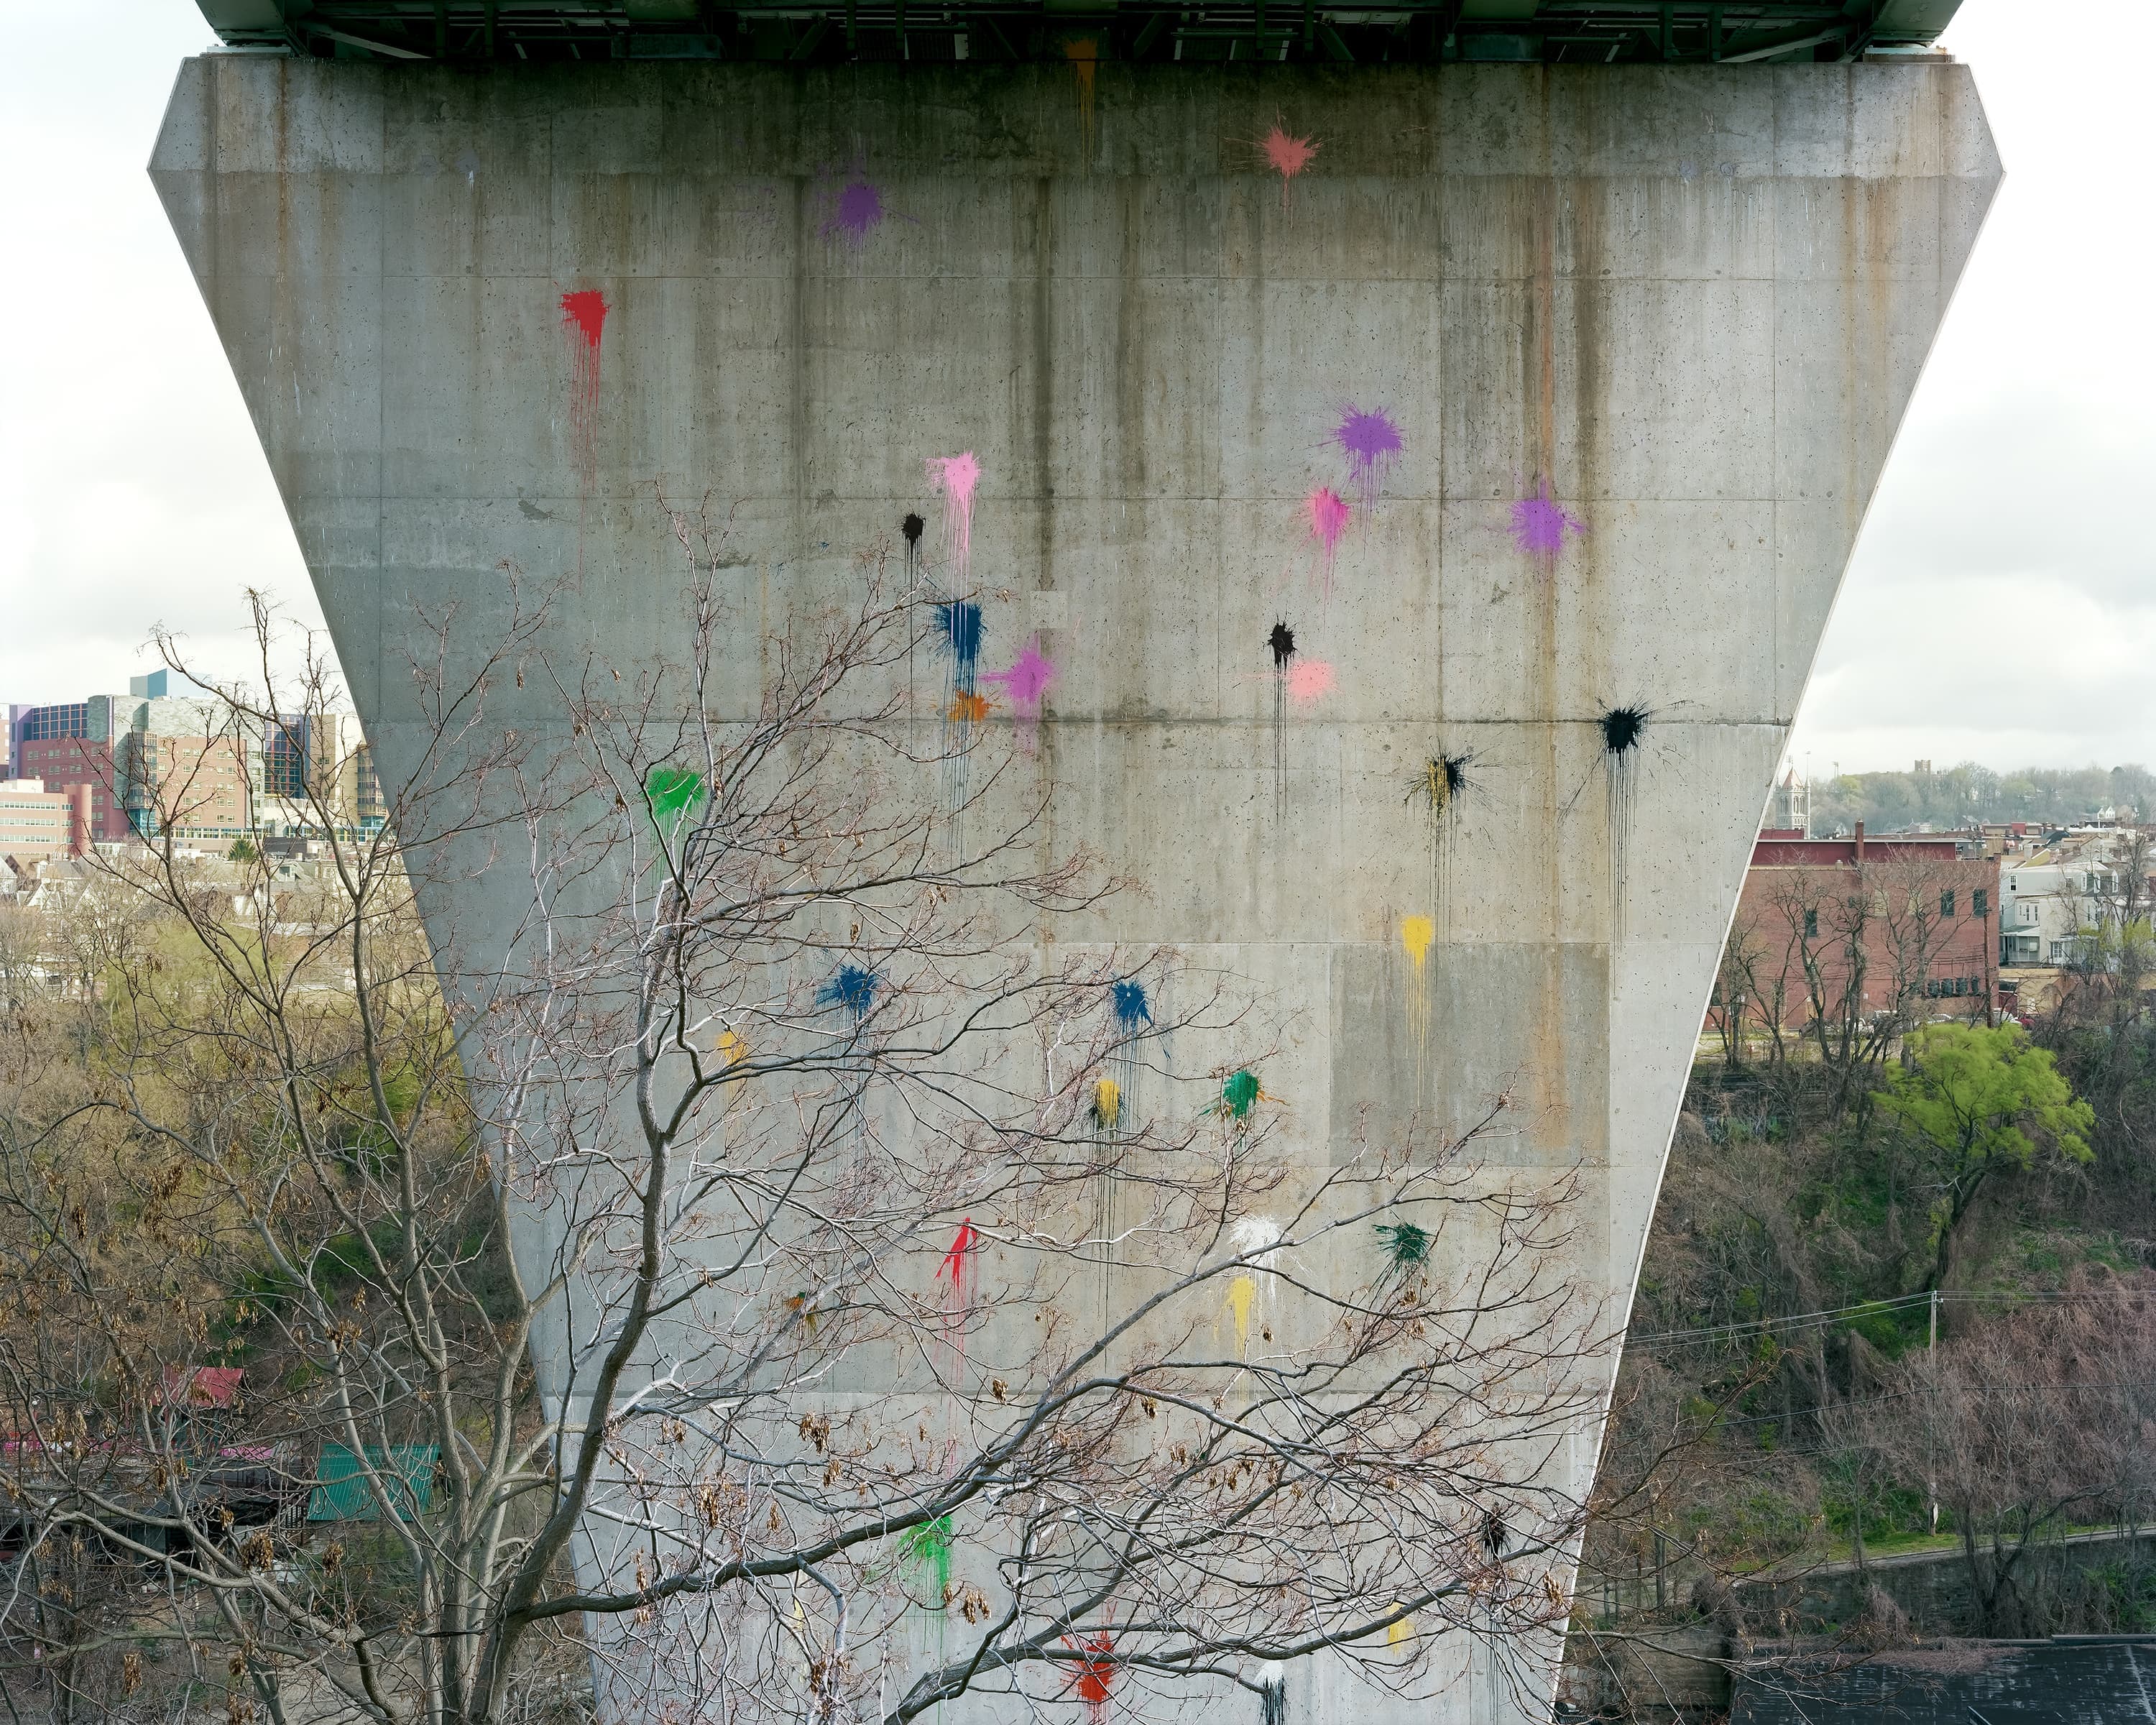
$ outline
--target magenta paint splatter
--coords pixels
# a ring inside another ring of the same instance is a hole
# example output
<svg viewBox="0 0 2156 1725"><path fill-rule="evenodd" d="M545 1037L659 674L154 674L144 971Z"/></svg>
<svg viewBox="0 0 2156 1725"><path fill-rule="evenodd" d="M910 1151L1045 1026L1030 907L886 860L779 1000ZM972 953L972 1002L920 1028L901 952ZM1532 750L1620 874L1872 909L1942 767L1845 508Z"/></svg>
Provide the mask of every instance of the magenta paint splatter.
<svg viewBox="0 0 2156 1725"><path fill-rule="evenodd" d="M1058 675L1055 666L1040 653L1037 636L1029 638L1016 661L1006 670L982 673L980 681L1000 685L1009 700L1015 716L1017 733L1020 746L1028 754L1034 752L1044 696Z"/></svg>
<svg viewBox="0 0 2156 1725"><path fill-rule="evenodd" d="M1333 586L1337 550L1351 520L1351 507L1346 500L1332 489L1321 486L1312 491L1305 501L1303 511L1306 532L1318 549L1322 591L1329 601Z"/></svg>
<svg viewBox="0 0 2156 1725"><path fill-rule="evenodd" d="M1373 502L1379 485L1404 449L1404 440L1398 424L1383 409L1367 411L1351 403L1343 408L1333 438L1347 458L1353 482L1365 506Z"/></svg>
<svg viewBox="0 0 2156 1725"><path fill-rule="evenodd" d="M848 180L839 191L832 213L819 229L824 237L843 237L855 247L862 244L889 214L879 188L865 178L858 175Z"/></svg>
<svg viewBox="0 0 2156 1725"><path fill-rule="evenodd" d="M953 456L929 459L926 465L930 485L942 492L945 501L944 532L957 583L963 588L969 568L971 520L974 494L983 471L974 454L969 451Z"/></svg>
<svg viewBox="0 0 2156 1725"><path fill-rule="evenodd" d="M1332 691L1337 680L1334 667L1327 661L1301 659L1291 662L1284 673L1287 698L1299 707L1310 707Z"/></svg>
<svg viewBox="0 0 2156 1725"><path fill-rule="evenodd" d="M1585 524L1552 500L1545 480L1535 496L1517 500L1512 509L1512 534L1517 547L1523 553L1553 559L1561 552L1568 536L1578 537L1587 531Z"/></svg>

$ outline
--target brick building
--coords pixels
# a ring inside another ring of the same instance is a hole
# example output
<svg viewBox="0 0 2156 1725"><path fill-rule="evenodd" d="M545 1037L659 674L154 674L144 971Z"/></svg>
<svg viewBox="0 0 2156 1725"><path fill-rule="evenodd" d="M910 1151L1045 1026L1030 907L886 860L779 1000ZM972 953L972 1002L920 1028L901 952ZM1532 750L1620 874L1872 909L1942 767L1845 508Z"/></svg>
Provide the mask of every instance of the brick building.
<svg viewBox="0 0 2156 1725"><path fill-rule="evenodd" d="M115 751L117 737L128 728L129 697L95 695L82 701L22 708L13 727L11 772L15 780L40 779L49 793L76 784L89 787L91 836L93 842L119 842L130 835L124 776Z"/></svg>
<svg viewBox="0 0 2156 1725"><path fill-rule="evenodd" d="M1714 1014L1739 1011L1753 1029L1799 1034L1816 1019L1866 1023L1887 1012L1915 1022L1941 1015L1990 1019L1998 1010L1997 922L2000 864L1978 845L1953 834L1897 834L1868 839L1861 824L1851 838L1814 839L1792 829L1763 830L1757 839L1717 983Z"/></svg>

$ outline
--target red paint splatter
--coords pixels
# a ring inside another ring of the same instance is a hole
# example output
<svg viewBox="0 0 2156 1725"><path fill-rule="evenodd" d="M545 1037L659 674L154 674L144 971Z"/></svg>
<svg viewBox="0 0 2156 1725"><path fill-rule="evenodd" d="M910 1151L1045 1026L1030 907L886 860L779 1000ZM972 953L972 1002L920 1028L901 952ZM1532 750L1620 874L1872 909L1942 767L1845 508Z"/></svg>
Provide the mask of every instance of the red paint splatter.
<svg viewBox="0 0 2156 1725"><path fill-rule="evenodd" d="M1116 1670L1116 1662L1106 1656L1112 1652L1113 1639L1106 1633L1074 1643L1065 1637L1065 1645L1073 1645L1087 1656L1078 1661L1070 1685L1072 1692L1086 1704L1090 1718L1097 1722L1106 1718Z"/></svg>
<svg viewBox="0 0 2156 1725"><path fill-rule="evenodd" d="M563 328L572 340L572 371L570 413L573 458L584 490L588 494L595 481L597 421L599 404L601 344L605 320L610 308L603 293L596 289L564 292L560 298Z"/></svg>
<svg viewBox="0 0 2156 1725"><path fill-rule="evenodd" d="M968 1219L963 1219L951 1246L945 1255L937 1273L938 1280L948 1278L954 1293L963 1293L972 1256L978 1250L982 1236Z"/></svg>

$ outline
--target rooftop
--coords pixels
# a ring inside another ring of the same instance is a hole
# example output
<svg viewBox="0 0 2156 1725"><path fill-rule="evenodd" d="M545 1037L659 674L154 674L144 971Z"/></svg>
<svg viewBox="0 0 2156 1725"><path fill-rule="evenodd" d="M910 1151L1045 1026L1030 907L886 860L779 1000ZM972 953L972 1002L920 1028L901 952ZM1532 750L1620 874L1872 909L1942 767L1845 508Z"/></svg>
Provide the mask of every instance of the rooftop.
<svg viewBox="0 0 2156 1725"><path fill-rule="evenodd" d="M1342 6L1285 0L1167 4L1159 0L957 0L910 7L901 0L197 0L206 19L228 47L326 57L448 61L706 59L823 63L853 60L989 63L1034 60L1432 62L1742 64L1842 60L1928 49L1961 0L1383 0Z"/></svg>

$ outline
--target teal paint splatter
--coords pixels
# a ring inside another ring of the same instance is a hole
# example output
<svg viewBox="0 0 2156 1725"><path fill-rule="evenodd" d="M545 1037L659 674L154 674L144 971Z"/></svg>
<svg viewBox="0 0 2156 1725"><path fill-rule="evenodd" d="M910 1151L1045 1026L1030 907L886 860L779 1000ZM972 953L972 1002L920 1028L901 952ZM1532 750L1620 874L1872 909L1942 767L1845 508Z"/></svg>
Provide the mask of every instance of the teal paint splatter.
<svg viewBox="0 0 2156 1725"><path fill-rule="evenodd" d="M934 1583L929 1609L942 1611L949 1594L952 1528L952 1518L947 1515L934 1518L908 1531L902 1542L902 1556L910 1568L926 1572Z"/></svg>
<svg viewBox="0 0 2156 1725"><path fill-rule="evenodd" d="M1429 1262L1433 1240L1429 1231L1413 1223L1378 1224L1375 1230L1386 1252L1391 1273L1404 1276L1424 1267Z"/></svg>
<svg viewBox="0 0 2156 1725"><path fill-rule="evenodd" d="M1219 1111L1225 1116L1239 1122L1245 1120L1263 1093L1256 1076L1247 1070L1240 1070L1226 1080L1223 1086Z"/></svg>
<svg viewBox="0 0 2156 1725"><path fill-rule="evenodd" d="M648 772L644 789L654 820L670 838L685 820L692 820L707 799L703 777L691 769L654 765Z"/></svg>

